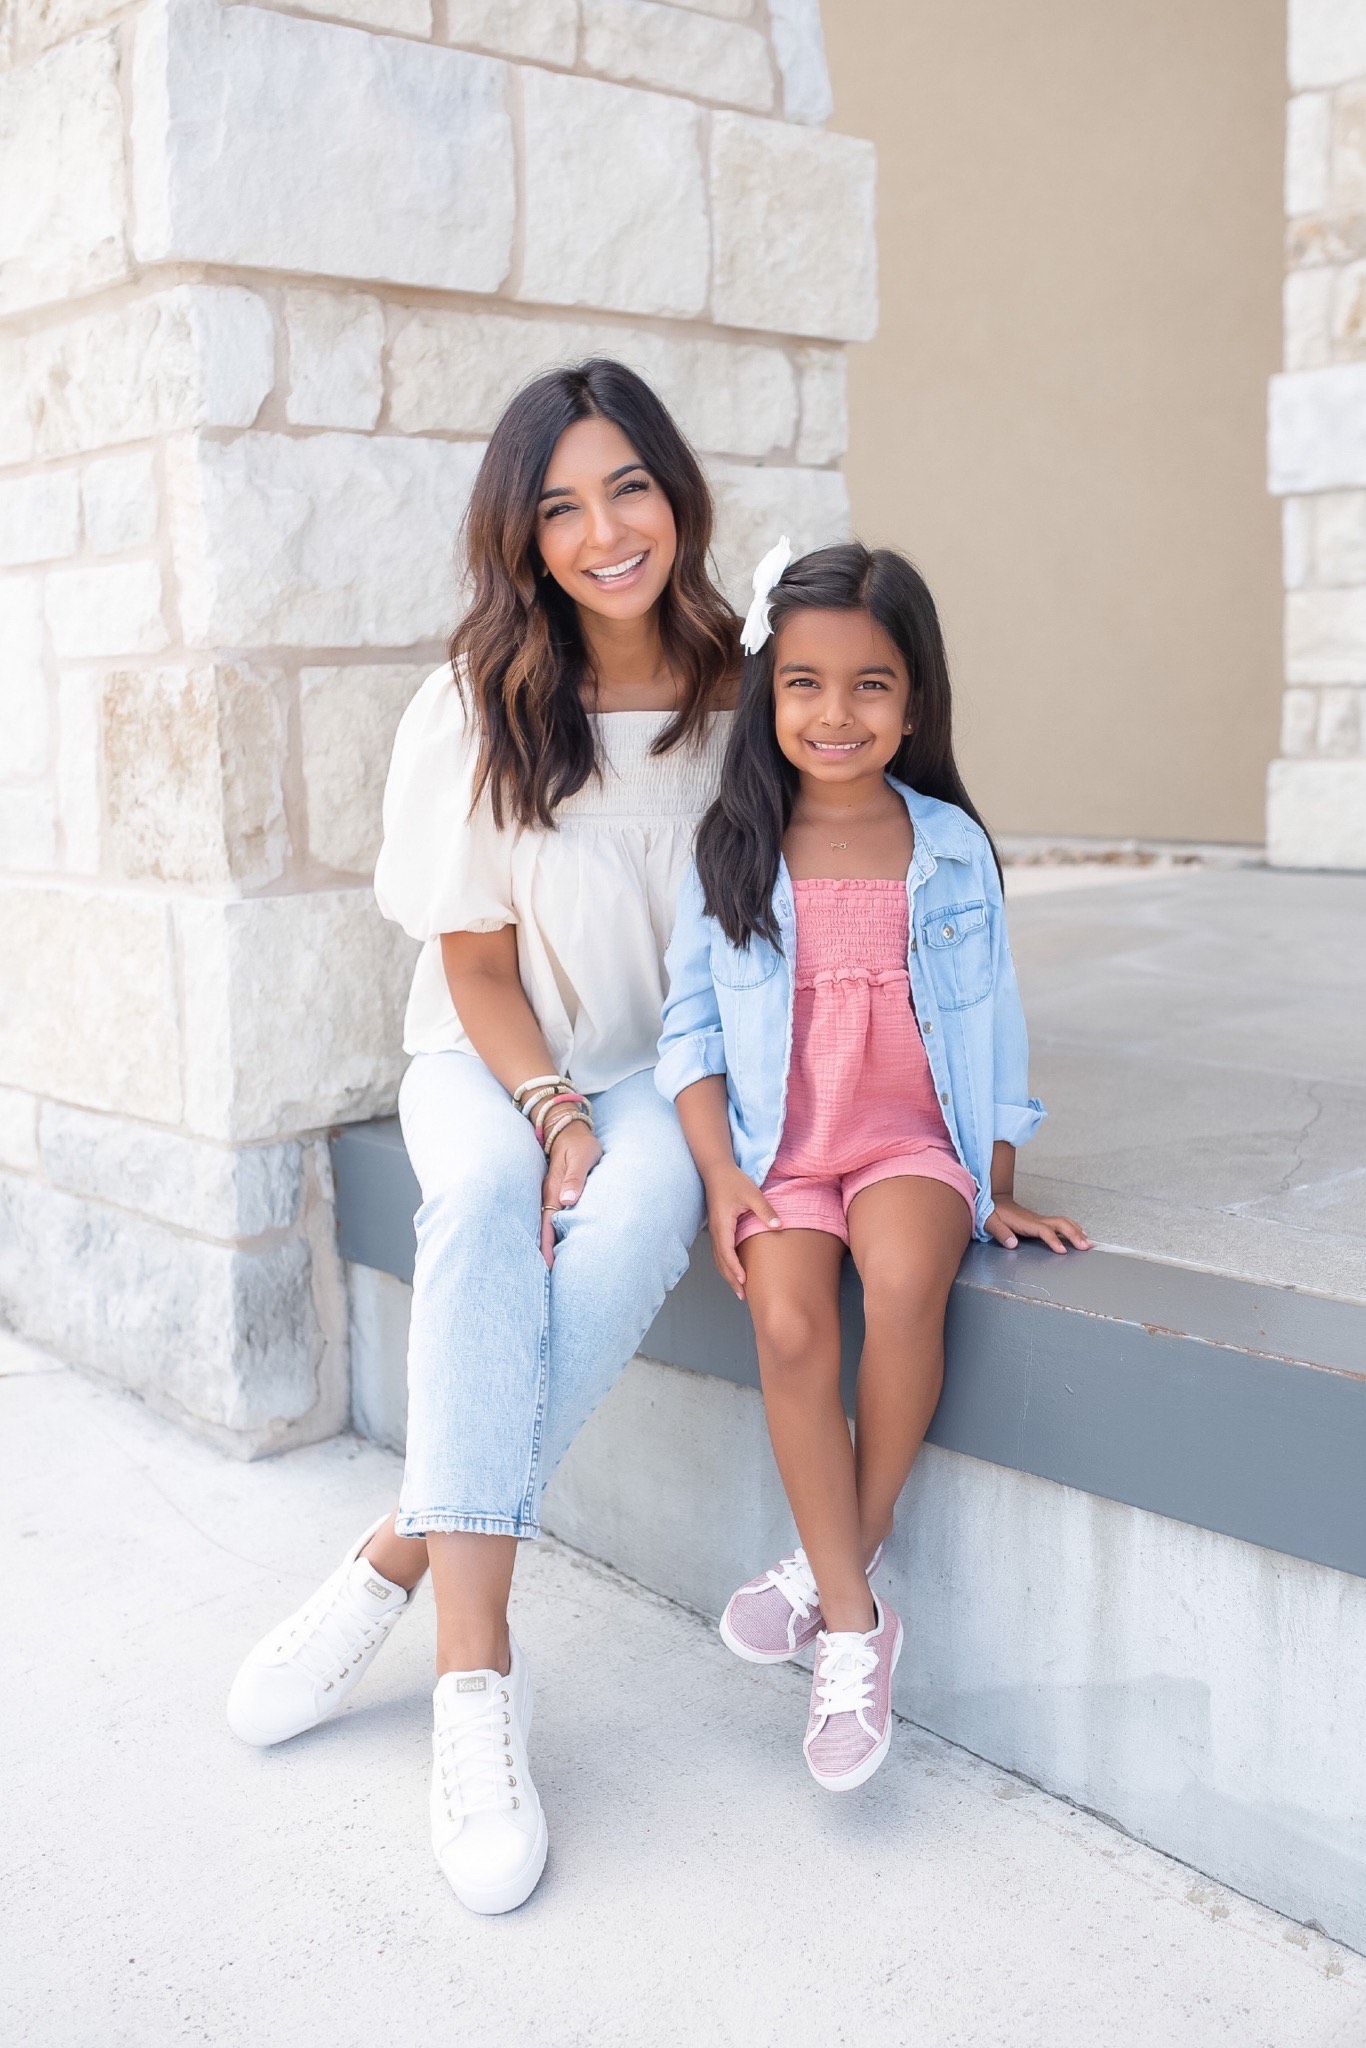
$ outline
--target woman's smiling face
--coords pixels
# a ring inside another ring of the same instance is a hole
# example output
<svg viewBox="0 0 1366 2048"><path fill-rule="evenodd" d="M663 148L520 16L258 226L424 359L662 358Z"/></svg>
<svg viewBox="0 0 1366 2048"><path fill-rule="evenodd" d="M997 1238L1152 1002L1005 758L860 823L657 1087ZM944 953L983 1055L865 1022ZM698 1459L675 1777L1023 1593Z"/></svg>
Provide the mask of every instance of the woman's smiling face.
<svg viewBox="0 0 1366 2048"><path fill-rule="evenodd" d="M612 422L597 416L576 422L560 436L545 474L537 512L536 539L546 570L571 599L590 613L621 621L642 618L656 605L669 580L678 546L671 503L621 429Z"/></svg>
<svg viewBox="0 0 1366 2048"><path fill-rule="evenodd" d="M782 754L802 773L823 782L843 783L886 770L910 729L910 678L904 658L886 632L863 610L800 610L793 612L777 631L774 653L775 731Z"/></svg>

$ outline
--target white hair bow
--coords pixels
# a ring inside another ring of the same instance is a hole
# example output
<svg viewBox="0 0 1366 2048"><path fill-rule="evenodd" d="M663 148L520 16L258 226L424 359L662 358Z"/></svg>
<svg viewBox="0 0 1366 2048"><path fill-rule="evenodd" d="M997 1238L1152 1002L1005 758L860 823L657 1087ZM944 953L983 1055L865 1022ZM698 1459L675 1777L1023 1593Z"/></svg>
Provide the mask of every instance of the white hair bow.
<svg viewBox="0 0 1366 2048"><path fill-rule="evenodd" d="M769 598L793 556L788 536L783 536L763 557L755 569L752 584L754 595L741 632L741 646L747 654L756 654L769 638L771 631Z"/></svg>

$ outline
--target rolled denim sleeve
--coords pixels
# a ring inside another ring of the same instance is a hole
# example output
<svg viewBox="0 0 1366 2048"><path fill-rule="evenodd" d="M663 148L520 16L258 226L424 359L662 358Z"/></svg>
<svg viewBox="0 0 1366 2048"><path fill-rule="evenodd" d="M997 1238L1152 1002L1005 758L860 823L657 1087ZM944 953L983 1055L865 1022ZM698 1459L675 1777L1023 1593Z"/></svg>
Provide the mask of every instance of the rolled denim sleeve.
<svg viewBox="0 0 1366 2048"><path fill-rule="evenodd" d="M993 1142L1006 1142L1018 1147L1034 1136L1046 1113L1041 1102L1028 1094L1028 1037L1008 940L1003 901L993 901L991 909L993 928L993 1003L994 1101Z"/></svg>
<svg viewBox="0 0 1366 2048"><path fill-rule="evenodd" d="M660 1093L671 1102L684 1089L699 1080L727 1071L721 1022L710 966L710 927L695 866L690 864L680 889L673 933L664 959L668 980L655 1078Z"/></svg>

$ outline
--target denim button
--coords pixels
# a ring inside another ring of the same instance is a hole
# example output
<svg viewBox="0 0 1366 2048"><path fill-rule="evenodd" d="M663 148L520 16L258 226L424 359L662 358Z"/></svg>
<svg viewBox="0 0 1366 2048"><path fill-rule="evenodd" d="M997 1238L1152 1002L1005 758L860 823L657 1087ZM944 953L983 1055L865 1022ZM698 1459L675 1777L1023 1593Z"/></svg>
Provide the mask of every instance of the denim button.
<svg viewBox="0 0 1366 2048"><path fill-rule="evenodd" d="M929 1035L932 1034L934 1028L932 1022L926 1022L924 1026L925 1035Z"/></svg>
<svg viewBox="0 0 1366 2048"><path fill-rule="evenodd" d="M912 936L909 942L909 952L914 954L917 950L917 940Z"/></svg>
<svg viewBox="0 0 1366 2048"><path fill-rule="evenodd" d="M942 934L945 940L952 940L954 936L954 927L950 924L946 924L943 928Z"/></svg>
<svg viewBox="0 0 1366 2048"><path fill-rule="evenodd" d="M947 1105L949 1101L949 1095L945 1092L940 1095L941 1104Z"/></svg>

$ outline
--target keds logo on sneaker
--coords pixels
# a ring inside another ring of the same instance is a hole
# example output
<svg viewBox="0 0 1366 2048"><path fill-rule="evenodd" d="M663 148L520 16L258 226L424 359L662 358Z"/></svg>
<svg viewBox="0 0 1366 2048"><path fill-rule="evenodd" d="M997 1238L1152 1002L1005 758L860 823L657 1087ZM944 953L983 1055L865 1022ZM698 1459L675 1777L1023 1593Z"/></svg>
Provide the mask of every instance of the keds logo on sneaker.
<svg viewBox="0 0 1366 2048"><path fill-rule="evenodd" d="M480 1676L458 1678L456 1689L460 1693L482 1692L487 1690L487 1682L485 1677Z"/></svg>
<svg viewBox="0 0 1366 2048"><path fill-rule="evenodd" d="M365 1590L377 1598L384 1599L392 1588L387 1585L371 1577L365 1581Z"/></svg>

